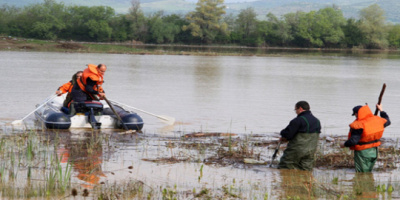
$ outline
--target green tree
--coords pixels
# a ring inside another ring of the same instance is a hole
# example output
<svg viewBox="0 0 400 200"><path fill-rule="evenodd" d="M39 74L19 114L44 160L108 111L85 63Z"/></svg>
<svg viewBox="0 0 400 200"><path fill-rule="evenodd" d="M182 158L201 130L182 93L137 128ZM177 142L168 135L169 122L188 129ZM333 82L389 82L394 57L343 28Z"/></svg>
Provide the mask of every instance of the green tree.
<svg viewBox="0 0 400 200"><path fill-rule="evenodd" d="M315 38L319 37L323 42L324 46L337 45L343 41L345 37L342 27L346 24L346 20L343 15L342 11L334 6L332 7L328 7L320 10L316 12L315 19L313 27L314 36Z"/></svg>
<svg viewBox="0 0 400 200"><path fill-rule="evenodd" d="M168 21L169 18L165 18L166 20L162 17L162 12L157 12L159 13L155 13L152 17L150 17L149 21L151 40L152 42L161 43L171 43L174 41L175 37L180 31L181 30L179 25L175 24L172 22Z"/></svg>
<svg viewBox="0 0 400 200"><path fill-rule="evenodd" d="M296 45L306 47L322 47L334 45L339 45L344 39L344 33L342 29L346 22L343 16L342 12L335 7L329 7L316 11L312 11L308 13L300 12L294 13L290 13L285 15L285 21L289 27L290 33L293 37L293 41Z"/></svg>
<svg viewBox="0 0 400 200"><path fill-rule="evenodd" d="M90 8L86 6L70 6L72 7L68 7L67 27L66 31L64 32L63 33L63 37L67 39L82 40L90 40L89 36L88 35L88 28L86 24L90 19L91 18L88 13L89 13Z"/></svg>
<svg viewBox="0 0 400 200"><path fill-rule="evenodd" d="M115 16L115 12L113 8L106 6L96 6L92 7L82 6L73 6L68 8L67 30L64 34L64 38L81 40L94 41L109 41L111 38L112 29L109 24Z"/></svg>
<svg viewBox="0 0 400 200"><path fill-rule="evenodd" d="M262 28L264 23L259 23L259 22L256 18L257 14L255 12L253 8L246 8L240 12L237 19L236 20L235 27L236 31L241 38L241 44L253 46L259 46L264 44L263 32L266 30Z"/></svg>
<svg viewBox="0 0 400 200"><path fill-rule="evenodd" d="M359 28L363 34L365 38L365 42L366 48L380 48L378 49L386 48L388 45L387 36L387 32L385 22L384 10L379 7L381 6L374 4L370 6L361 10L360 13L360 20L361 22Z"/></svg>
<svg viewBox="0 0 400 200"><path fill-rule="evenodd" d="M12 23L20 13L20 9L15 7L6 5L2 5L0 8L0 34L5 34L7 35L12 34L13 31L12 26L13 23Z"/></svg>
<svg viewBox="0 0 400 200"><path fill-rule="evenodd" d="M242 10L241 10L236 20L236 28L238 33L244 38L248 38L256 33L257 20L256 17L257 15L253 8L250 7Z"/></svg>
<svg viewBox="0 0 400 200"><path fill-rule="evenodd" d="M88 30L88 35L92 40L99 41L107 41L109 40L111 36L112 30L109 26L107 22L108 21L102 20L98 21L94 20L89 20L89 21L85 23L85 25L89 31Z"/></svg>
<svg viewBox="0 0 400 200"><path fill-rule="evenodd" d="M54 0L46 0L41 4L34 4L30 6L25 7L21 13L13 23L18 23L18 27L21 31L21 36L37 38L44 39L56 39L58 35L66 29L65 18L66 15L64 3L58 3Z"/></svg>
<svg viewBox="0 0 400 200"><path fill-rule="evenodd" d="M112 30L110 26L109 27L109 23L113 16L115 16L115 12L113 8L106 6L93 6L95 7L90 7L88 15L89 15L91 19L87 21L84 25L86 26L88 30L88 34L91 39L97 41L109 41L111 37Z"/></svg>
<svg viewBox="0 0 400 200"><path fill-rule="evenodd" d="M289 31L289 25L283 20L279 20L276 16L271 13L267 13L267 20L265 23L264 32L266 39L267 43L271 44L272 45L279 45L281 46L286 45L293 39L292 36Z"/></svg>
<svg viewBox="0 0 400 200"><path fill-rule="evenodd" d="M226 33L227 28L227 24L225 22L221 22L222 17L225 13L225 7L223 4L225 0L199 0L196 5L196 11L190 12L186 17L189 22L189 25L185 25L181 28L185 31L189 29L194 37L199 37L202 41L206 43L210 43L214 41L215 37L220 33Z"/></svg>
<svg viewBox="0 0 400 200"><path fill-rule="evenodd" d="M182 27L189 24L185 17L180 15L175 14L171 14L163 17L163 21L166 23L170 23L175 25L179 27L180 31L176 34L174 39L175 43L181 43L179 42L188 43L192 43L194 39L189 30L185 31L184 31L180 28Z"/></svg>
<svg viewBox="0 0 400 200"><path fill-rule="evenodd" d="M128 34L129 36L130 32L130 21L128 20L127 19L126 15L121 14L116 16L111 19L109 24L111 29L112 29L111 40L116 41L124 41L129 40Z"/></svg>
<svg viewBox="0 0 400 200"><path fill-rule="evenodd" d="M299 11L295 13L290 13L286 14L283 16L284 20L288 27L288 32L290 36L290 37L294 38L290 41L289 45L300 46L307 46L309 45L309 41L305 39L304 38L303 36L299 34L301 30L300 23L302 18L304 18L306 14L304 12Z"/></svg>
<svg viewBox="0 0 400 200"><path fill-rule="evenodd" d="M400 48L400 25L398 24L394 25L389 26L388 37L389 46L392 47L396 48Z"/></svg>
<svg viewBox="0 0 400 200"><path fill-rule="evenodd" d="M227 24L227 30L226 30L228 34L228 40L225 42L230 43L240 43L241 39L242 41L242 36L237 32L236 23L237 16L231 13L228 14L223 17L223 22Z"/></svg>
<svg viewBox="0 0 400 200"><path fill-rule="evenodd" d="M360 30L360 21L353 18L349 18L351 19L347 19L347 23L342 27L342 29L345 35L344 42L345 45L350 48L361 45L363 42L363 38L364 38L363 34Z"/></svg>
<svg viewBox="0 0 400 200"><path fill-rule="evenodd" d="M132 0L131 2L131 6L128 13L127 18L131 23L131 34L129 37L134 40L143 41L146 39L146 36L148 32L148 26L146 18L143 13L140 7L140 0Z"/></svg>

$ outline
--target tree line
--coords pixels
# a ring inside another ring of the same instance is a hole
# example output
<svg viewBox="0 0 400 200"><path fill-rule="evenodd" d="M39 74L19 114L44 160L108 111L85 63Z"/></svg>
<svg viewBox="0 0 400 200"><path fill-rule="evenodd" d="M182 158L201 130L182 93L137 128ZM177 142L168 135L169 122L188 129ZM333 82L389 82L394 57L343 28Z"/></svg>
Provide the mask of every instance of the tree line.
<svg viewBox="0 0 400 200"><path fill-rule="evenodd" d="M358 19L344 17L342 11L335 5L321 9L317 11L288 13L279 18L271 13L266 13L266 20L259 20L254 9L250 7L242 10L238 15L226 14L224 0L198 0L195 10L184 15L172 14L165 14L161 11L147 15L140 9L140 0L132 0L129 12L125 14L116 14L113 8L106 6L66 6L62 2L58 3L54 0L44 0L43 3L34 4L21 8L5 5L0 6L0 34L31 38L53 40L69 40L99 42L121 42L134 40L145 43L164 44L210 44L281 47L354 48L381 49L394 48L400 48L400 24L390 24L385 22L385 12L376 3L361 10Z"/></svg>

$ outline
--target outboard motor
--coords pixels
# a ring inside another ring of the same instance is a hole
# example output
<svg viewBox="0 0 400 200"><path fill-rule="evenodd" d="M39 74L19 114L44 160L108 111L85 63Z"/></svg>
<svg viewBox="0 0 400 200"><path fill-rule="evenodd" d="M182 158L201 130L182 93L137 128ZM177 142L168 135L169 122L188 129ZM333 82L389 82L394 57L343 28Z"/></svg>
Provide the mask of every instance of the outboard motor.
<svg viewBox="0 0 400 200"><path fill-rule="evenodd" d="M79 113L84 113L88 115L88 120L91 125L93 129L100 129L101 127L101 123L96 121L95 116L97 114L101 114L103 110L103 104L98 101L86 101L82 103L74 103L74 107L76 112Z"/></svg>

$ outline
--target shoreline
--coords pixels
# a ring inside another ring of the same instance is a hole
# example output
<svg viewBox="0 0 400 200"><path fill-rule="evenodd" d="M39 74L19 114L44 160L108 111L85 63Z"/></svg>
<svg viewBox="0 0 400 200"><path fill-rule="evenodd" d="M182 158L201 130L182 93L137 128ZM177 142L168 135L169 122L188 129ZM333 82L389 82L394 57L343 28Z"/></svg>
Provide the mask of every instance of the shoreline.
<svg viewBox="0 0 400 200"><path fill-rule="evenodd" d="M287 54L291 55L296 54L306 55L310 53L319 53L323 54L328 53L344 53L348 54L379 53L398 54L400 51L396 49L358 49L354 48L350 49L332 48L310 48L288 47L256 47L216 45L195 45L173 44L145 44L133 42L115 43L80 42L72 41L53 41L30 39L23 38L5 37L0 37L0 51L18 51L22 50L27 51L52 52L83 53L100 53L123 54L154 55L182 55L205 56L281 56Z"/></svg>

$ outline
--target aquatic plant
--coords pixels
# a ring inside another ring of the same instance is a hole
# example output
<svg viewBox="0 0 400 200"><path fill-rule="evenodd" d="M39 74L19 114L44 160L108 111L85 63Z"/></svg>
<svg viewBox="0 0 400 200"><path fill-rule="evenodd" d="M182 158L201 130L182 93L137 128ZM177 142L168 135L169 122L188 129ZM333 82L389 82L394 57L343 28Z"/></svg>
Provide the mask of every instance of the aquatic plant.
<svg viewBox="0 0 400 200"><path fill-rule="evenodd" d="M284 170L272 171L274 177L270 179L270 170L266 164L244 164L243 159L250 157L254 159L268 159L272 155L276 139L268 137L262 138L256 135L241 137L231 137L218 135L207 137L182 137L178 134L177 138L165 137L155 137L144 135L125 136L118 134L110 135L99 132L85 132L80 139L72 142L67 135L68 141L62 141L66 134L50 132L40 132L33 131L0 138L0 197L6 199L60 199L67 196L82 198L86 195L94 199L236 199L354 199L369 194L387 195L386 197L398 195L399 188L398 181L384 180L384 178L376 177L379 181L375 184L370 176L363 180L347 179L355 174L350 172L352 158L351 151L340 149L335 145L336 141L323 143L325 147L318 150L317 165L319 169L309 175L303 175L295 170L286 174ZM174 182L162 181L158 182L150 179L135 180L135 176L123 181L110 178L120 170L124 173L133 173L141 168L141 161L155 162L151 165L168 166L180 165L199 173L193 175L190 185L178 185ZM93 163L93 159L103 159L113 154L123 157L123 169L106 169L108 165L103 166L99 165L94 168L82 170L87 174L91 174L104 171L104 175L98 183L90 184L91 188L85 188L79 187L83 181L74 177L76 162L83 159ZM227 166L237 172L250 173L257 172L254 182L246 182L234 175L223 175L222 180L213 178L213 170L225 172L225 168L220 166ZM381 149L382 155L377 166L381 167L390 163L390 156L395 162L399 157L399 151L389 146ZM69 158L67 162L60 149L68 149ZM127 140L131 137L139 137L134 142ZM385 167L381 173L395 168ZM135 159L126 156L133 152ZM362 188L372 186L372 191ZM207 176L204 174L207 168ZM380 188L378 193L378 184Z"/></svg>
<svg viewBox="0 0 400 200"><path fill-rule="evenodd" d="M174 188L171 188L167 187L163 189L162 190L162 199L165 200L175 200L177 199L176 195L177 193L176 189L176 185L174 185Z"/></svg>

